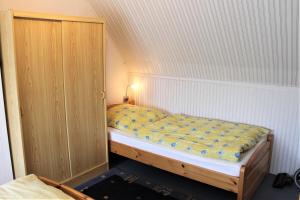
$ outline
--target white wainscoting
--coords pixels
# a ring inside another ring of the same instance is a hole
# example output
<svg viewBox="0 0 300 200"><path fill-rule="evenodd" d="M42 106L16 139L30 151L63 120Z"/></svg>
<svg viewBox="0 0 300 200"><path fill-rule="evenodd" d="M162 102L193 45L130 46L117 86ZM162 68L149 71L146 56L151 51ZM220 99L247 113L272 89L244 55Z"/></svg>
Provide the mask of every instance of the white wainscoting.
<svg viewBox="0 0 300 200"><path fill-rule="evenodd" d="M158 107L176 113L184 113L198 116L202 116L240 122L264 126L273 130L275 137L271 171L272 173L285 172L292 174L300 166L299 143L300 139L299 120L299 88L293 87L281 87L240 83L211 81L207 81L195 79L187 79L141 74L132 73L128 75L130 82L140 82L140 88L134 95L137 104Z"/></svg>

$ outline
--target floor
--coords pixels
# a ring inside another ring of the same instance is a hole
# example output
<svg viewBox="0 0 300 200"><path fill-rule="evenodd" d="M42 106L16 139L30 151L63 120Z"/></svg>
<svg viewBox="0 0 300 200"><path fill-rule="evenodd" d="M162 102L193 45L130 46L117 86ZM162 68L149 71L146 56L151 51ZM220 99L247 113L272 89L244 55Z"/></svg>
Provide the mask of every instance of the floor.
<svg viewBox="0 0 300 200"><path fill-rule="evenodd" d="M110 162L110 168L117 168L123 171L140 177L155 184L160 184L173 189L181 193L191 195L193 199L206 200L236 200L236 195L232 193L213 187L179 176L173 174L153 167L142 164L132 160L115 155L111 155ZM254 196L253 200L298 200L299 191L295 185L285 187L284 189L278 189L272 188L272 183L275 177L274 175L268 174L262 184L259 188Z"/></svg>

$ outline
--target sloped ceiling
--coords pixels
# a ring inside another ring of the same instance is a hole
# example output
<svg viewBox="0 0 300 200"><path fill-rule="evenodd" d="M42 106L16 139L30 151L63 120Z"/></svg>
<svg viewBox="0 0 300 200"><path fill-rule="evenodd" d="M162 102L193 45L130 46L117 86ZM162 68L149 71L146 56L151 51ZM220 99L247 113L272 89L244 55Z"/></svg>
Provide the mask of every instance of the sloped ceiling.
<svg viewBox="0 0 300 200"><path fill-rule="evenodd" d="M285 86L298 86L298 27L299 19L298 0L89 0L95 9L98 15L103 17L107 23L108 31L122 53L130 72L203 79L227 81L235 81L266 84Z"/></svg>

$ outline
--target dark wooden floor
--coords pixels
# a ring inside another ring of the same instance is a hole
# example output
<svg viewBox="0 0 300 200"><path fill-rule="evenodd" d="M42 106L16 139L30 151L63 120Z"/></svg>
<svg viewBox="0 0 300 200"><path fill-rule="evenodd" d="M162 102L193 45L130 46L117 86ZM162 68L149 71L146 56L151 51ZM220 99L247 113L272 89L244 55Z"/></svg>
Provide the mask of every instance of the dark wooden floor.
<svg viewBox="0 0 300 200"><path fill-rule="evenodd" d="M197 199L204 200L236 200L236 195L232 193L213 187L179 176L173 174L162 170L139 163L135 161L114 155L110 158L111 168L118 168L128 173L134 174L150 182L163 185L178 191L182 193L191 195ZM272 183L275 176L269 173L257 191L253 199L254 200L298 200L299 191L295 185L285 187L284 189L278 189L272 188Z"/></svg>

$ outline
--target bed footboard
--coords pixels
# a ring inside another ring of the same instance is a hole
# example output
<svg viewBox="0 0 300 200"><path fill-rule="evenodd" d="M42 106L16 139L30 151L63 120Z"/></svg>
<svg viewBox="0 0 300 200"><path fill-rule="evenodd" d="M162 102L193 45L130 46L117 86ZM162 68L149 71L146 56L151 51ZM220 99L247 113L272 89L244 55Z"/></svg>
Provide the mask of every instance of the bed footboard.
<svg viewBox="0 0 300 200"><path fill-rule="evenodd" d="M238 200L250 200L254 194L257 188L259 187L265 176L269 171L271 160L272 155L273 139L274 136L271 132L267 137L267 141L258 148L250 159L246 164L247 165L242 166L240 172L239 185L237 197Z"/></svg>

